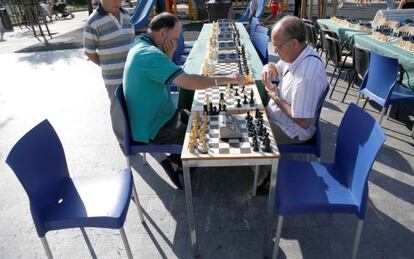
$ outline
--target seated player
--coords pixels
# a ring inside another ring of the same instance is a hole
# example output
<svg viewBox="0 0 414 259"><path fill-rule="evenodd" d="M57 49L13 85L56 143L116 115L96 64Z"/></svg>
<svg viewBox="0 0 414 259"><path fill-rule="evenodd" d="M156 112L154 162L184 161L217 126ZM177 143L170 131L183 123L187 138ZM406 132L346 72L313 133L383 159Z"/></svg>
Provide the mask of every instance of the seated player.
<svg viewBox="0 0 414 259"><path fill-rule="evenodd" d="M131 127L132 137L135 141L156 144L183 144L188 116L184 110L176 110L171 99L169 84L173 83L183 88L192 90L199 89L205 89L212 86L232 83L237 84L244 84L246 80L243 75L234 75L219 77L214 77L186 74L181 67L174 64L171 60L180 34L181 26L177 17L169 13L161 13L153 18L148 27L147 34L141 36L137 41L134 47L129 51L124 71L123 86ZM169 177L178 188L182 188L179 178L179 173L182 173L181 166L180 154L172 154L161 162Z"/></svg>
<svg viewBox="0 0 414 259"><path fill-rule="evenodd" d="M304 23L298 18L294 16L285 16L275 24L271 34L271 39L276 52L280 58L279 62L275 64L268 64L264 66L261 76L268 94L271 99L266 108L271 125L272 130L277 144L292 144L303 143L312 138L316 130L314 119L318 102L327 86L327 77L324 65L318 53L306 44L306 35ZM273 80L280 80L278 86L272 83ZM260 186L262 188L268 184L265 180Z"/></svg>

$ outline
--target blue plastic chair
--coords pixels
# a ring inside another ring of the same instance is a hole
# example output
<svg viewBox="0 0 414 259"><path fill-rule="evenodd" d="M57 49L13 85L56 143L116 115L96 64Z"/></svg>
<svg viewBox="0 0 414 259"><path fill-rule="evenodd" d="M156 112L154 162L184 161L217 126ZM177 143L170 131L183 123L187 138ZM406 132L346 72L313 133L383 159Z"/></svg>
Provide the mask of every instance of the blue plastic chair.
<svg viewBox="0 0 414 259"><path fill-rule="evenodd" d="M127 164L128 168L131 169L131 165L130 158L132 155L136 155L143 152L143 163L146 164L146 153L181 153L182 149L182 145L156 145L139 142L133 141L130 129L129 117L126 104L122 84L116 89L115 94L117 101L121 108L122 112L122 118L124 122L124 142L125 144L123 148L124 155L126 156Z"/></svg>
<svg viewBox="0 0 414 259"><path fill-rule="evenodd" d="M385 140L385 136L382 127L368 113L354 104L351 104L344 116L338 130L335 162L330 164L315 162L280 160L278 166L276 188L277 201L276 205L279 215L273 254L273 258L277 257L283 221L284 216L316 213L340 213L353 214L359 217L353 247L352 258L356 258L365 215L368 196L368 177L375 159Z"/></svg>
<svg viewBox="0 0 414 259"><path fill-rule="evenodd" d="M250 36L252 39L253 35L253 34L256 30L256 28L259 24L259 19L255 17L253 17L250 24Z"/></svg>
<svg viewBox="0 0 414 259"><path fill-rule="evenodd" d="M268 62L268 48L269 36L261 33L255 32L253 33L252 42L263 64L267 64Z"/></svg>
<svg viewBox="0 0 414 259"><path fill-rule="evenodd" d="M258 25L256 28L256 32L259 33L266 35L269 35L269 28L262 26Z"/></svg>
<svg viewBox="0 0 414 259"><path fill-rule="evenodd" d="M257 18L261 18L263 15L265 11L265 7L268 1L269 0L257 0L258 6L257 11L256 9L255 17Z"/></svg>
<svg viewBox="0 0 414 259"><path fill-rule="evenodd" d="M311 139L304 143L300 144L292 144L278 145L279 152L283 154L284 153L294 153L313 154L319 159L321 155L321 137L319 125L319 120L324 101L327 94L329 90L329 83L325 90L320 97L318 102L316 111L315 116L315 122L316 130L314 135Z"/></svg>
<svg viewBox="0 0 414 259"><path fill-rule="evenodd" d="M252 1L248 1L250 2L247 4L247 7L244 13L240 18L239 16L238 22L249 22L250 18L250 3Z"/></svg>
<svg viewBox="0 0 414 259"><path fill-rule="evenodd" d="M7 158L6 162L13 170L28 195L30 202L30 208L34 224L38 235L42 243L48 258L52 258L52 254L45 235L47 231L79 227L87 243L90 242L83 228L88 227L119 229L128 257L133 258L123 227L128 209L130 199L132 194L136 203L141 221L144 222L142 211L135 188L131 171L127 169L115 174L70 178L63 147L57 134L48 120L44 120L27 133L14 145Z"/></svg>
<svg viewBox="0 0 414 259"><path fill-rule="evenodd" d="M179 37L179 38L177 41L176 49L173 56L172 61L177 65L184 65L188 56L191 50L191 48L186 47L184 39L184 35L183 31L181 31Z"/></svg>
<svg viewBox="0 0 414 259"><path fill-rule="evenodd" d="M398 59L383 56L371 51L371 52L368 70L360 86L360 93L357 99L356 104L357 104L362 94L375 102L381 106L382 110L380 115L379 122L381 124L385 112L390 105L414 101L414 91L397 82L398 68ZM363 107L365 107L368 100L367 99Z"/></svg>

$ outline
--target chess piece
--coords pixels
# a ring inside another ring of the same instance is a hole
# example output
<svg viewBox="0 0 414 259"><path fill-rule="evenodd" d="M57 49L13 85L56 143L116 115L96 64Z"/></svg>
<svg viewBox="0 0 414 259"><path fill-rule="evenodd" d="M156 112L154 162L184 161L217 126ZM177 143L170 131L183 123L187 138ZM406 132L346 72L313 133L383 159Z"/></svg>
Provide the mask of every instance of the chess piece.
<svg viewBox="0 0 414 259"><path fill-rule="evenodd" d="M253 142L253 150L254 152L258 152L259 150L259 145L257 141L258 140L254 141Z"/></svg>
<svg viewBox="0 0 414 259"><path fill-rule="evenodd" d="M244 105L248 104L247 97L247 96L245 93L243 103Z"/></svg>
<svg viewBox="0 0 414 259"><path fill-rule="evenodd" d="M208 146L205 140L204 142L202 142L200 147L199 148L199 152L203 154L207 154L208 152Z"/></svg>
<svg viewBox="0 0 414 259"><path fill-rule="evenodd" d="M226 104L223 104L223 111L226 112L227 111L226 108Z"/></svg>
<svg viewBox="0 0 414 259"><path fill-rule="evenodd" d="M254 98L254 93L252 88L250 94L250 99L249 103L252 107L255 103Z"/></svg>
<svg viewBox="0 0 414 259"><path fill-rule="evenodd" d="M257 119L259 115L260 111L259 108L256 108L255 111L255 118Z"/></svg>
<svg viewBox="0 0 414 259"><path fill-rule="evenodd" d="M236 89L235 94L235 96L239 96L238 89Z"/></svg>
<svg viewBox="0 0 414 259"><path fill-rule="evenodd" d="M213 109L213 115L217 115L218 114L217 107L218 106L214 106Z"/></svg>
<svg viewBox="0 0 414 259"><path fill-rule="evenodd" d="M270 139L269 138L265 138L264 141L264 147L262 149L263 152L271 152L270 141Z"/></svg>
<svg viewBox="0 0 414 259"><path fill-rule="evenodd" d="M224 100L224 93L220 93L220 101L223 100Z"/></svg>
<svg viewBox="0 0 414 259"><path fill-rule="evenodd" d="M243 94L247 93L245 91L245 85L242 86L242 92L241 90L242 94Z"/></svg>
<svg viewBox="0 0 414 259"><path fill-rule="evenodd" d="M245 118L248 123L251 119L253 117L250 115L250 111L247 111L247 114Z"/></svg>
<svg viewBox="0 0 414 259"><path fill-rule="evenodd" d="M231 85L227 85L226 89L226 93L229 98L231 95L231 91L232 93L230 86Z"/></svg>
<svg viewBox="0 0 414 259"><path fill-rule="evenodd" d="M204 104L203 107L203 113L204 113L208 112L208 108L207 104Z"/></svg>
<svg viewBox="0 0 414 259"><path fill-rule="evenodd" d="M189 141L188 149L190 153L193 153L194 152L195 144L194 146L194 141L192 140Z"/></svg>
<svg viewBox="0 0 414 259"><path fill-rule="evenodd" d="M239 108L241 107L240 100L241 99L237 99L237 103L236 107ZM236 90L237 92L237 89Z"/></svg>

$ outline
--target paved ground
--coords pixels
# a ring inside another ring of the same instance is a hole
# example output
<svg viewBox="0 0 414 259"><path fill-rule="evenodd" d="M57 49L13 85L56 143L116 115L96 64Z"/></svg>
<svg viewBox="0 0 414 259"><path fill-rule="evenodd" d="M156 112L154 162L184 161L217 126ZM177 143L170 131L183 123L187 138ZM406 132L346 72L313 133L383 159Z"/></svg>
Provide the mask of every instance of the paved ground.
<svg viewBox="0 0 414 259"><path fill-rule="evenodd" d="M16 54L11 52L38 43L23 35L0 43L0 165L0 258L44 258L44 252L34 230L26 194L9 167L3 162L14 143L28 130L43 119L48 118L54 126L64 145L70 171L72 176L101 174L125 168L125 161L110 128L107 99L98 67L87 61L81 49ZM414 253L414 142L410 135L411 125L391 119L383 121L387 140L379 155L369 179L370 194L365 225L362 235L359 258L412 258ZM198 169L192 174L195 216L202 258L260 258L262 245L266 197L252 197L249 193L254 174L247 168L225 169ZM128 212L125 228L135 258L191 258L184 192L174 188L163 170L157 162L161 156L148 156L149 165L144 167L139 156L133 159L135 181L145 214L146 225L140 224L136 209L133 205ZM355 217L335 214L292 217L286 218L281 243L281 258L349 258L356 221ZM341 86L334 94L333 99L325 102L321 117L323 141L323 161L333 161L337 127L349 103L356 100L356 91L352 90L345 103L339 102L345 83L340 81ZM90 254L78 229L49 232L47 236L55 258L88 258ZM118 231L95 229L87 229L93 247L98 258L126 258ZM367 109L375 118L379 115L378 110L369 105ZM64 31L69 32L80 28L75 27ZM77 21L78 27L83 21L86 17ZM14 47L13 41L20 45Z"/></svg>

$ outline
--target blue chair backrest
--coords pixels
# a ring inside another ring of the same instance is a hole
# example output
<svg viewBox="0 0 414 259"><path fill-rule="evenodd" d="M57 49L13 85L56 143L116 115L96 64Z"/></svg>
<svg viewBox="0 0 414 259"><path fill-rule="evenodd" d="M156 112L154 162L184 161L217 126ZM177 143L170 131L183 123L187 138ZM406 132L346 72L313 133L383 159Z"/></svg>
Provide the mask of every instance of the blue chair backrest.
<svg viewBox="0 0 414 259"><path fill-rule="evenodd" d="M124 124L124 141L125 149L124 151L126 156L129 156L131 153L131 141L132 137L130 129L129 116L127 108L124 94L123 89L123 85L121 84L115 91L115 95L122 112L122 117Z"/></svg>
<svg viewBox="0 0 414 259"><path fill-rule="evenodd" d="M354 104L351 104L345 114L338 129L336 151L335 162L335 166L342 175L338 176L341 182L350 189L357 204L361 204L359 215L360 218L364 218L365 212L366 200L368 196L367 180L375 159L381 147L385 141L385 136L383 130L376 120L361 108Z"/></svg>
<svg viewBox="0 0 414 259"><path fill-rule="evenodd" d="M257 18L263 17L261 16L264 14L266 3L269 1L267 0L257 0L258 6L258 7L254 16Z"/></svg>
<svg viewBox="0 0 414 259"><path fill-rule="evenodd" d="M64 152L63 147L57 134L48 120L44 120L24 135L14 146L8 155L6 162L12 169L24 188L29 198L33 219L39 236L43 236L45 231L42 226L41 213L43 207L58 202L61 191L59 187L61 183L70 178L69 173Z"/></svg>
<svg viewBox="0 0 414 259"><path fill-rule="evenodd" d="M239 16L238 22L248 22L250 17L250 1L249 4L248 4L246 9L244 13L240 18Z"/></svg>
<svg viewBox="0 0 414 259"><path fill-rule="evenodd" d="M267 35L269 35L269 28L262 26L258 25L256 28L256 32L261 33Z"/></svg>
<svg viewBox="0 0 414 259"><path fill-rule="evenodd" d="M177 63L180 59L180 58L183 53L185 48L185 45L184 34L182 30L180 32L179 39L177 41L176 49L174 53L173 58L172 57L173 62L177 64Z"/></svg>
<svg viewBox="0 0 414 259"><path fill-rule="evenodd" d="M261 60L263 64L267 64L268 62L268 48L269 36L259 33L255 32L254 34L253 32L252 42L258 53Z"/></svg>
<svg viewBox="0 0 414 259"><path fill-rule="evenodd" d="M377 96L384 100L388 100L391 94L396 82L398 73L398 59L383 56L371 51L369 65L368 70L365 76L361 85L361 90L366 88Z"/></svg>
<svg viewBox="0 0 414 259"><path fill-rule="evenodd" d="M253 34L256 30L256 28L259 24L259 19L254 17L253 17L250 24L250 37L253 37Z"/></svg>

